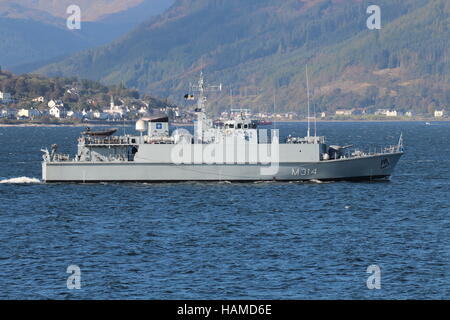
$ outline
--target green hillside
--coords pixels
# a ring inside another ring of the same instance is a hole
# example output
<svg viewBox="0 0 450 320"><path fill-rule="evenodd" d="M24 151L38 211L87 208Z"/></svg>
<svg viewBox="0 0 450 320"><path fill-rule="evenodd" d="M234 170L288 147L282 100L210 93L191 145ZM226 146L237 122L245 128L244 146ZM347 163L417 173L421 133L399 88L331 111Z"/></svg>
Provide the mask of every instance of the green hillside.
<svg viewBox="0 0 450 320"><path fill-rule="evenodd" d="M370 30L366 27L367 7L373 2L364 0L245 0L178 0L172 8L161 16L151 19L124 37L108 45L77 54L60 63L49 65L39 71L51 75L72 75L99 80L108 83L124 83L139 90L179 101L189 82L193 82L202 67L211 82L223 82L227 91L212 97L218 110L229 106L229 91L234 91L233 105L263 110L273 110L274 96L277 110L303 111L305 103L305 64L310 66L314 102L318 110L331 111L338 108L362 107L371 109L388 108L426 112L449 104L450 98L448 76L449 72L450 2L446 0L377 0L382 12L382 30Z"/></svg>
<svg viewBox="0 0 450 320"><path fill-rule="evenodd" d="M147 95L140 95L135 89L128 89L122 85L113 85L107 86L92 80L80 80L75 77L65 78L48 78L43 76L31 74L15 75L8 71L2 71L0 68L0 91L10 93L16 102L8 106L11 108L40 108L46 109L48 104L31 101L35 98L42 96L48 101L52 99L57 100L61 100L72 110L81 110L86 109L101 110L109 106L112 96L130 105L142 106L144 102L148 104L150 108L161 108L167 106L166 102Z"/></svg>

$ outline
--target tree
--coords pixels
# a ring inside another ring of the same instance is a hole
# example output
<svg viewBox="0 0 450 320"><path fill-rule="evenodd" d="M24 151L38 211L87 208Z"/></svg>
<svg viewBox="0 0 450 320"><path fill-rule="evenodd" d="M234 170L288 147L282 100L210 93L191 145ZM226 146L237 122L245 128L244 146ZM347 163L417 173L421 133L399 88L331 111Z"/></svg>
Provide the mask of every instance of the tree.
<svg viewBox="0 0 450 320"><path fill-rule="evenodd" d="M429 104L427 108L429 114L434 115L435 109L436 111L436 106L434 102L433 102Z"/></svg>

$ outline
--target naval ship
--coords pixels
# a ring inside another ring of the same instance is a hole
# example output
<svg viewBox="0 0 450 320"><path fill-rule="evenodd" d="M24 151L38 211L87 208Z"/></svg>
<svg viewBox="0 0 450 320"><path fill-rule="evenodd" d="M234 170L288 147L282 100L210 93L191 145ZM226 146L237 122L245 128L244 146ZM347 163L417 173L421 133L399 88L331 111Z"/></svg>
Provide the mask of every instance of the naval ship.
<svg viewBox="0 0 450 320"><path fill-rule="evenodd" d="M136 123L136 134L115 135L116 129L101 131L84 130L78 140L77 153L73 156L58 153L56 144L49 149L43 149L42 180L46 182L75 182L84 183L107 182L169 182L192 181L291 181L364 180L387 179L391 176L396 165L403 154L403 142L401 136L397 145L383 148L375 152L365 152L349 146L328 145L324 136L311 135L310 117L308 111L308 127L306 136L302 137L289 136L280 143L278 130L258 129L258 124L242 114L229 119L218 126L207 115L207 92L216 89L221 90L221 86L206 86L202 72L197 85L191 87L198 94L195 110L196 119L193 134L185 129L171 130L168 116L140 118ZM192 94L184 96L190 100L195 99Z"/></svg>

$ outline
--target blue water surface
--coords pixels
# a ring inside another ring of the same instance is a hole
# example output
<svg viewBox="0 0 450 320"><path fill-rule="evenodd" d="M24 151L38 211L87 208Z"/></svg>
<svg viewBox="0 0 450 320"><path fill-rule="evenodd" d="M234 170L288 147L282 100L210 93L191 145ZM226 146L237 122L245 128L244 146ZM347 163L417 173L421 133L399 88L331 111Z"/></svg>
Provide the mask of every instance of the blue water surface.
<svg viewBox="0 0 450 320"><path fill-rule="evenodd" d="M334 144L353 144L369 149L396 143L402 131L407 149L390 182L280 183L253 183L71 184L20 183L22 177L41 179L40 148L57 142L60 152L74 153L81 127L2 127L0 133L0 299L439 299L450 298L450 208L449 204L450 154L450 122L433 122L430 127L420 122L379 122L347 123L319 123L319 132ZM381 270L381 290L369 290L366 286L368 265L378 265ZM67 289L68 265L78 265L81 270L81 290ZM282 134L305 135L305 123L277 124Z"/></svg>

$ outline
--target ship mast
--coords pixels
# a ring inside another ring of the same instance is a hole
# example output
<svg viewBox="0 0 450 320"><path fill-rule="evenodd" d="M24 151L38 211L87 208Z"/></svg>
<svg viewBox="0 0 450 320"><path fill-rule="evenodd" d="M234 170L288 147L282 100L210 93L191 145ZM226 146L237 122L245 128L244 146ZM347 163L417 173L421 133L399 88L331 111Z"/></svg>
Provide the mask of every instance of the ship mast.
<svg viewBox="0 0 450 320"><path fill-rule="evenodd" d="M203 134L204 130L208 125L208 120L206 116L206 103L207 99L205 95L206 91L222 91L222 84L215 86L206 86L204 78L203 71L201 71L199 80L197 86L191 86L191 91L198 91L197 107L195 111L197 114L197 123L195 132L196 138L195 136L196 143L203 143Z"/></svg>
<svg viewBox="0 0 450 320"><path fill-rule="evenodd" d="M308 65L306 65L306 73L307 91L307 124L308 122L307 136L309 139L310 135L310 97L309 86L308 69Z"/></svg>
<svg viewBox="0 0 450 320"><path fill-rule="evenodd" d="M199 97L197 102L198 108L198 112L204 112L205 104L206 100L205 93L205 89L204 80L203 71L201 71L200 76L198 83L198 87Z"/></svg>

